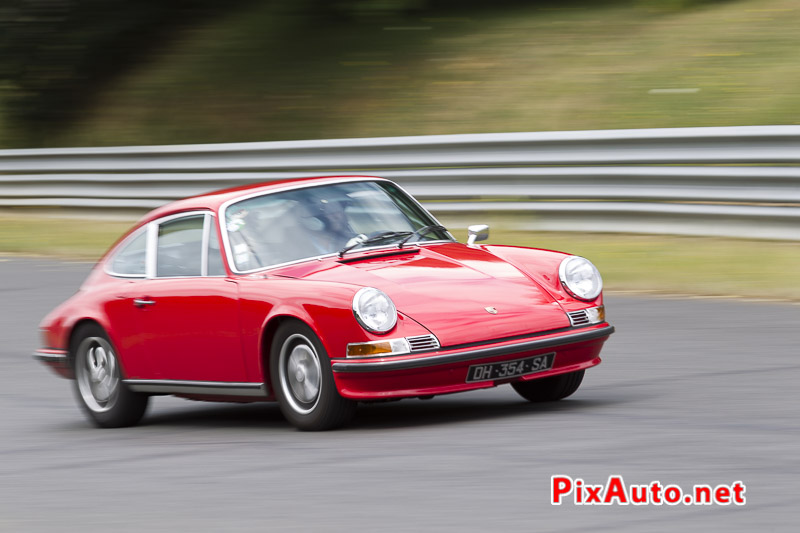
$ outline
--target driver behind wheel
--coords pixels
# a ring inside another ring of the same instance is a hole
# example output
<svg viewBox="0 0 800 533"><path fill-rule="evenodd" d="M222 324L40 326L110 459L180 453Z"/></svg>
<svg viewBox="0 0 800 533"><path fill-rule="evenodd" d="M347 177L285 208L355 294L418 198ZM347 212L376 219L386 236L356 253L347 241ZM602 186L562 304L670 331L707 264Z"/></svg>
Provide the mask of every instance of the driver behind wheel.
<svg viewBox="0 0 800 533"><path fill-rule="evenodd" d="M301 211L300 216L301 224L307 231L308 238L319 254L333 253L343 248L357 234L350 225L346 211L347 199L337 199L320 198L313 202L310 209L298 204Z"/></svg>

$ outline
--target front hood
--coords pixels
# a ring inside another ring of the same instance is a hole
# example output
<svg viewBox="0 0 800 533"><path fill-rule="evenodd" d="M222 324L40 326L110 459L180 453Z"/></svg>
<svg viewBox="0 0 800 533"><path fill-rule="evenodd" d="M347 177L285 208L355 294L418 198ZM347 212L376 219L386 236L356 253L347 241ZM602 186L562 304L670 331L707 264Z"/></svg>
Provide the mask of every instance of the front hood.
<svg viewBox="0 0 800 533"><path fill-rule="evenodd" d="M412 253L404 253L372 257L368 254L348 256L341 262L334 259L282 269L280 275L325 281L341 282L376 287L387 293L395 303L399 312L423 325L437 336L443 346L485 341L568 327L570 323L564 311L549 293L512 265L481 249L454 243L410 249Z"/></svg>

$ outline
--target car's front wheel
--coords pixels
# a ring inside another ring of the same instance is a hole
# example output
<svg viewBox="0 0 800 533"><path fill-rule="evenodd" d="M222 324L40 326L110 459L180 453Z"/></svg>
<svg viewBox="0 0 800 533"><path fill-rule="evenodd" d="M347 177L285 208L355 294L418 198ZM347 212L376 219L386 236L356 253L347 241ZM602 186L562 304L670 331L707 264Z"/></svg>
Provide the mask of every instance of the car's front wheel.
<svg viewBox="0 0 800 533"><path fill-rule="evenodd" d="M515 382L511 384L515 391L524 398L532 402L545 402L556 401L567 397L574 393L579 387L583 379L585 370L578 371L546 378Z"/></svg>
<svg viewBox="0 0 800 533"><path fill-rule="evenodd" d="M293 321L282 324L277 330L273 340L270 361L271 382L281 410L287 420L299 429L316 431L336 428L349 422L355 414L356 402L341 397L335 387L331 365L324 347L312 330L305 324Z"/></svg>
<svg viewBox="0 0 800 533"><path fill-rule="evenodd" d="M75 381L75 391L79 403L92 422L101 427L123 427L137 424L144 415L149 400L148 396L136 393L127 388L123 382L120 364L115 350L103 329L95 325L89 325L76 332L71 348Z"/></svg>

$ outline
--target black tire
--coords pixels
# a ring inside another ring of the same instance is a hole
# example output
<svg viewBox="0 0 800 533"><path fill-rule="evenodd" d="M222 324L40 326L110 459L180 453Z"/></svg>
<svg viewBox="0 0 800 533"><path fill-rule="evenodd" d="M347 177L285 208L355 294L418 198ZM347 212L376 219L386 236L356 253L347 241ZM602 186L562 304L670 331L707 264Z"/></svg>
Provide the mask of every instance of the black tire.
<svg viewBox="0 0 800 533"><path fill-rule="evenodd" d="M122 369L114 347L103 329L97 325L87 325L81 327L74 336L70 347L74 376L74 390L79 404L91 422L99 427L108 428L132 426L140 421L147 408L149 397L132 391L124 384Z"/></svg>
<svg viewBox="0 0 800 533"><path fill-rule="evenodd" d="M583 379L585 370L578 371L546 378L515 382L511 383L512 386L517 393L524 398L532 402L548 402L560 400L569 396L577 391Z"/></svg>
<svg viewBox="0 0 800 533"><path fill-rule="evenodd" d="M357 403L340 396L335 385L330 361L324 347L310 327L300 322L290 321L279 326L273 339L270 355L270 367L271 383L281 410L286 419L300 430L319 431L332 429L343 426L354 417Z"/></svg>

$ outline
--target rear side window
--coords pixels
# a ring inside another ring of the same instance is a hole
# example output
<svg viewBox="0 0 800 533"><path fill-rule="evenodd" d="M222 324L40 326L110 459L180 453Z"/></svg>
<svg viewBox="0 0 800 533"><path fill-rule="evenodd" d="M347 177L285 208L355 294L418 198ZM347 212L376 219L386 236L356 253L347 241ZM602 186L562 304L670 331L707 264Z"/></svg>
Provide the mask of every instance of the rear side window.
<svg viewBox="0 0 800 533"><path fill-rule="evenodd" d="M139 276L144 277L146 272L146 251L147 235L146 231L140 231L138 235L134 237L119 249L114 256L110 267L113 274L125 276Z"/></svg>
<svg viewBox="0 0 800 533"><path fill-rule="evenodd" d="M202 272L202 259L204 215L198 215L167 222L161 224L158 229L156 269L156 277L171 277L200 276Z"/></svg>

